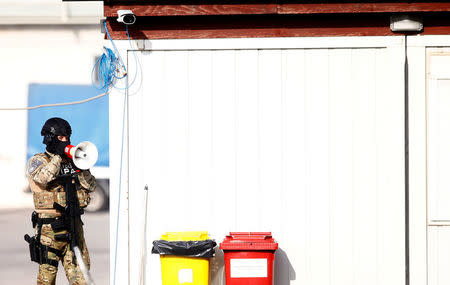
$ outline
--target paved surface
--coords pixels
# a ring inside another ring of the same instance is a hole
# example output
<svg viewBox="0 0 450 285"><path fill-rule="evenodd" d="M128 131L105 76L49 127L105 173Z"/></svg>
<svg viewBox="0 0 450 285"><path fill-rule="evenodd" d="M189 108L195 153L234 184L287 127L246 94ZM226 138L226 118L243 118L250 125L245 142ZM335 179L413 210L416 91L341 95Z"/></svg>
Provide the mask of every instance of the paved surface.
<svg viewBox="0 0 450 285"><path fill-rule="evenodd" d="M32 235L33 231L30 219L33 209L22 209L20 210L0 210L0 285L21 284L36 284L36 280L38 264L30 261L29 256L28 245L23 238L24 234ZM109 285L109 215L106 211L101 213L87 213L82 216L84 224L86 242L90 253L91 263L91 273L96 285ZM62 265L60 263L56 284L68 284Z"/></svg>

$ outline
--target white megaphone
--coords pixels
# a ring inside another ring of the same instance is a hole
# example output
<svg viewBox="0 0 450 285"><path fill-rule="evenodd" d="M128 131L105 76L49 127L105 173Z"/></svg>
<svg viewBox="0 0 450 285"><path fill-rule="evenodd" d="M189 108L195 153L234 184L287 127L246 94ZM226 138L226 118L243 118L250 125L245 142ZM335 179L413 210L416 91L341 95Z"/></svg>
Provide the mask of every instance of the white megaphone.
<svg viewBox="0 0 450 285"><path fill-rule="evenodd" d="M69 145L65 147L64 151L67 156L72 159L76 167L83 170L88 169L95 165L98 158L98 151L95 145L89 141L85 141L78 144L77 146Z"/></svg>

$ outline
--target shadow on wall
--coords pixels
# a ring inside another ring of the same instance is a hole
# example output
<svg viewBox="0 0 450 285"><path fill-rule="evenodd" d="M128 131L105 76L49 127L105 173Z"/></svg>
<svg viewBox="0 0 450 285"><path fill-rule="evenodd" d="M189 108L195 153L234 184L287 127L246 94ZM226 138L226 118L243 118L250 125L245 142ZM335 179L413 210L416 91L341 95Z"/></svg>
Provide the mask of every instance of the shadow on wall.
<svg viewBox="0 0 450 285"><path fill-rule="evenodd" d="M218 245L215 249L215 256L211 259L210 266L210 284L213 285L225 285L225 275L224 258L224 254L222 250L221 250Z"/></svg>
<svg viewBox="0 0 450 285"><path fill-rule="evenodd" d="M279 247L275 254L274 271L274 284L279 285L290 285L290 281L296 280L296 273L290 262L288 257L285 251L280 248Z"/></svg>

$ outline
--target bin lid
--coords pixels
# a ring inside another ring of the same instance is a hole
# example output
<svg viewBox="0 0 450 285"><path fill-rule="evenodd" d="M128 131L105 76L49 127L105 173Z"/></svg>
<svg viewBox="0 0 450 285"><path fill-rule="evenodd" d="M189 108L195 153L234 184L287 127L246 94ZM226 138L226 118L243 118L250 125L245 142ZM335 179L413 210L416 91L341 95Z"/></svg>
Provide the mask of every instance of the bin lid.
<svg viewBox="0 0 450 285"><path fill-rule="evenodd" d="M193 231L189 232L168 232L164 234L161 236L161 240L172 241L194 241L207 240L209 239L208 232L206 231L200 231L194 232L196 231Z"/></svg>
<svg viewBox="0 0 450 285"><path fill-rule="evenodd" d="M274 239L271 232L230 232L230 234L226 236L222 243L220 245L220 249L225 250L271 250L275 251L278 247L278 243Z"/></svg>

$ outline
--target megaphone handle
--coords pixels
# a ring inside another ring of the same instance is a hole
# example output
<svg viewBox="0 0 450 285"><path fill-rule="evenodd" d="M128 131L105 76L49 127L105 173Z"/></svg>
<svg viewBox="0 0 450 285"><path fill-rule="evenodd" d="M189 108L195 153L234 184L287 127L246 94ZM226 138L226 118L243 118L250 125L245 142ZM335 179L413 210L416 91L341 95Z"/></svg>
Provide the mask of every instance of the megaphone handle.
<svg viewBox="0 0 450 285"><path fill-rule="evenodd" d="M71 154L71 149L75 146L71 145L67 145L64 150L65 153L70 159L74 159L73 158Z"/></svg>

